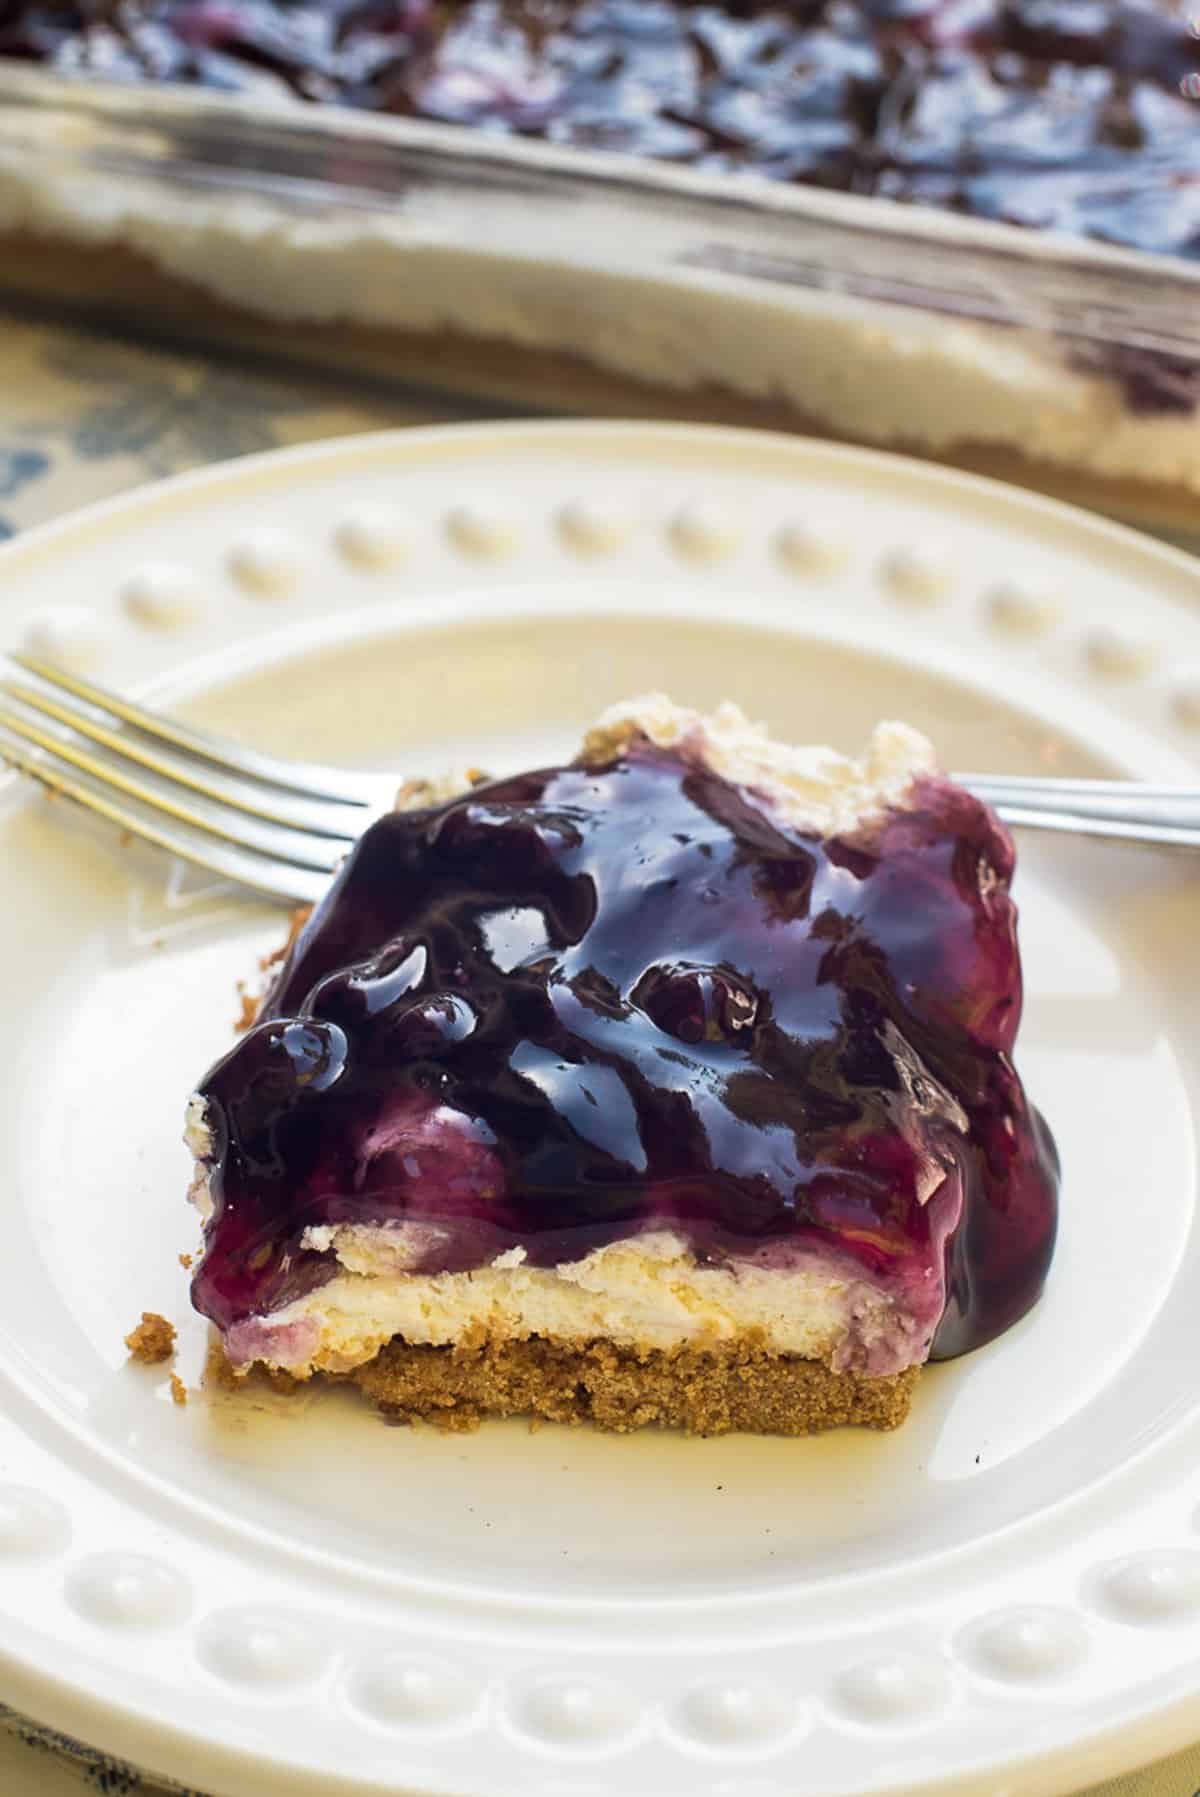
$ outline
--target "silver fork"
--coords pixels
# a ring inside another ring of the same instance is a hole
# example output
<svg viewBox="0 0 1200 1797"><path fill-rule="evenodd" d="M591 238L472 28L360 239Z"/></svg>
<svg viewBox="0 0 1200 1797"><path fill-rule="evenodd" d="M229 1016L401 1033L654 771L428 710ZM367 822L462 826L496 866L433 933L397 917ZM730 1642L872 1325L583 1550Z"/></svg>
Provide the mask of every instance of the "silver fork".
<svg viewBox="0 0 1200 1797"><path fill-rule="evenodd" d="M158 715L38 658L12 654L7 661L33 679L0 677L0 757L131 834L273 899L289 904L317 902L342 859L370 821L392 807L399 779L277 759ZM1200 848L1200 786L1156 786L1130 782L966 774L957 777L1014 825L1185 848Z"/></svg>

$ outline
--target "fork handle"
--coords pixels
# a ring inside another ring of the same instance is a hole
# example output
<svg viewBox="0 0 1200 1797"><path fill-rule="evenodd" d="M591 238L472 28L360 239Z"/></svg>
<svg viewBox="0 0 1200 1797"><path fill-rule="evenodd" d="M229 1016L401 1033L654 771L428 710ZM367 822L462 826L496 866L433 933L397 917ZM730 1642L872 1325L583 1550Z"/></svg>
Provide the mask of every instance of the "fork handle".
<svg viewBox="0 0 1200 1797"><path fill-rule="evenodd" d="M963 785L998 808L1007 804L1029 811L1068 812L1076 816L1129 822L1172 825L1188 829L1200 828L1200 786L1165 786L1129 781L1120 782L1007 776L961 775Z"/></svg>

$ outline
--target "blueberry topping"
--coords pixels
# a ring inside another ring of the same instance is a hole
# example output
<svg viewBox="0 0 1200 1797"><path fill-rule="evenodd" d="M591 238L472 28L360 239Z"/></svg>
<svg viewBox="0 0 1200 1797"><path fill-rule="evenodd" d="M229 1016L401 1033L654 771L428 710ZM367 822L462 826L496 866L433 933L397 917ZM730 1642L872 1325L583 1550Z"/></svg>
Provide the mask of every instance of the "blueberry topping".
<svg viewBox="0 0 1200 1797"><path fill-rule="evenodd" d="M740 1032L753 1029L759 1006L758 996L730 970L673 964L651 967L638 983L633 994L634 1001L664 1031L687 1043L734 1041Z"/></svg>
<svg viewBox="0 0 1200 1797"><path fill-rule="evenodd" d="M989 809L945 780L921 780L910 803L850 835L825 839L787 824L761 800L687 758L638 740L606 766L569 765L502 780L435 809L391 814L368 829L282 967L257 1025L201 1082L214 1135L213 1214L193 1291L199 1308L223 1326L278 1307L333 1273L333 1256L305 1232L325 1224L422 1225L414 1271L462 1271L519 1246L531 1265L553 1265L653 1227L675 1230L702 1260L786 1266L795 1253L827 1254L925 1305L936 1354L959 1353L993 1337L1035 1302L1054 1243L1058 1172L1052 1143L1011 1066L1022 1001L1008 837Z"/></svg>

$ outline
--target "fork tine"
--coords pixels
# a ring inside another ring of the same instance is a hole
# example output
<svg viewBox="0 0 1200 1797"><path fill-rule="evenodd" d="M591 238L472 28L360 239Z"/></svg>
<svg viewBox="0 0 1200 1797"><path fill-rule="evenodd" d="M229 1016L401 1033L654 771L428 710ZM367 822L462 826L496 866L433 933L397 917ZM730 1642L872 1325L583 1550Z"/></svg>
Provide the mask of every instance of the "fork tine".
<svg viewBox="0 0 1200 1797"><path fill-rule="evenodd" d="M238 849L180 827L167 827L142 811L113 801L105 792L26 749L18 740L7 740L0 725L0 756L49 788L139 838L273 900L290 905L319 902L330 885L327 876L273 860L254 851Z"/></svg>
<svg viewBox="0 0 1200 1797"><path fill-rule="evenodd" d="M291 797L259 783L253 786L205 771L208 764L155 750L130 731L112 731L86 713L78 703L63 705L46 693L16 681L0 679L0 693L12 698L152 772L253 817L349 844L360 831L347 825L361 823L357 815L337 805Z"/></svg>
<svg viewBox="0 0 1200 1797"><path fill-rule="evenodd" d="M280 760L258 751L246 749L147 710L38 657L14 652L7 659L43 681L119 719L154 739L170 743L218 767L255 779L302 797L360 807L371 805L363 781L344 770Z"/></svg>
<svg viewBox="0 0 1200 1797"><path fill-rule="evenodd" d="M340 858L339 845L334 842L242 817L225 807L176 797L168 788L147 783L124 773L121 768L49 732L7 708L0 706L0 725L8 733L30 743L57 760L66 761L97 782L189 827L220 839L240 849L249 849L277 861L327 874L332 873Z"/></svg>

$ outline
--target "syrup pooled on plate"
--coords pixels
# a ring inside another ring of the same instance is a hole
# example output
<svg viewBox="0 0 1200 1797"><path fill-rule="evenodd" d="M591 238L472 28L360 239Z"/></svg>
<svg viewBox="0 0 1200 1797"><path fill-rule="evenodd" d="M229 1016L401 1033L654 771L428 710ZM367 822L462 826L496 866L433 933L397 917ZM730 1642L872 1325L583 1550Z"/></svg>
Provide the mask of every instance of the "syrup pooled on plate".
<svg viewBox="0 0 1200 1797"><path fill-rule="evenodd" d="M1022 1007L1009 839L989 809L941 777L919 778L907 802L846 837L809 834L687 752L636 738L604 765L575 764L499 780L432 809L391 813L369 828L293 948L253 1029L201 1082L213 1136L212 1216L193 1298L220 1327L277 1309L331 1277L335 1258L303 1241L316 1225L405 1223L421 1245L414 1272L471 1270L519 1247L533 1266L552 1266L648 1229L672 1228L702 1261L786 1268L797 1254L828 1251L899 1292L938 1356L956 1355L991 1339L1033 1305L1055 1242L1057 1163L1049 1132L1027 1102L1010 1058Z"/></svg>

